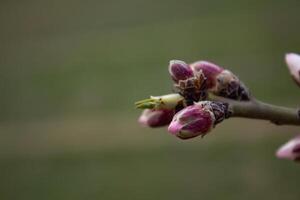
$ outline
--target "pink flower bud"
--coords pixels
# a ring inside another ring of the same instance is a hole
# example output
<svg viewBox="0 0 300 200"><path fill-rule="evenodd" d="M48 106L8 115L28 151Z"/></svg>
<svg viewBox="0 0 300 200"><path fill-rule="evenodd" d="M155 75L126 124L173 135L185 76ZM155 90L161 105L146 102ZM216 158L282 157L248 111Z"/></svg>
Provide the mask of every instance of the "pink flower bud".
<svg viewBox="0 0 300 200"><path fill-rule="evenodd" d="M172 78L176 83L180 80L185 80L191 77L193 77L193 72L190 68L185 62L178 60L171 60L169 66L169 72Z"/></svg>
<svg viewBox="0 0 300 200"><path fill-rule="evenodd" d="M276 151L276 156L279 158L283 159L287 159L291 160L300 161L300 135L292 139L288 142L279 148L277 152Z"/></svg>
<svg viewBox="0 0 300 200"><path fill-rule="evenodd" d="M139 118L139 123L141 123L143 125L151 127L159 127L167 125L171 122L173 117L175 113L173 110L161 109L159 110L145 109Z"/></svg>
<svg viewBox="0 0 300 200"><path fill-rule="evenodd" d="M187 139L195 137L201 135L203 136L209 132L213 127L215 123L215 116L213 112L213 110L210 104L212 102L205 101L203 101L187 107L177 113L173 118L173 119L168 128L168 131L174 135L182 139Z"/></svg>
<svg viewBox="0 0 300 200"><path fill-rule="evenodd" d="M217 75L221 73L223 70L224 69L220 67L215 64L214 64L210 62L204 61L198 61L191 64L190 65L190 66L194 73L196 73L202 71L202 72L206 78L206 86L207 88L211 88L215 86L217 81L216 80Z"/></svg>
<svg viewBox="0 0 300 200"><path fill-rule="evenodd" d="M287 55L286 53L285 60L286 62L291 75L297 84L300 86L300 55L293 53L288 53Z"/></svg>

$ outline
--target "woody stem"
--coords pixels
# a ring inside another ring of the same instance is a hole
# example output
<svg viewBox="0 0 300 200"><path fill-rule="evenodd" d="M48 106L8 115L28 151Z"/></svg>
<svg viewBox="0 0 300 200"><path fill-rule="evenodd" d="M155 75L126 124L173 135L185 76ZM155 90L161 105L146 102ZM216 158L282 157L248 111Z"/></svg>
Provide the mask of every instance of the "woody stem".
<svg viewBox="0 0 300 200"><path fill-rule="evenodd" d="M300 125L300 109L295 109L278 106L273 105L262 102L255 99L251 99L250 101L238 101L212 95L210 95L208 100L224 102L229 104L228 111L230 112L229 117L240 117L256 119L268 120L277 125Z"/></svg>

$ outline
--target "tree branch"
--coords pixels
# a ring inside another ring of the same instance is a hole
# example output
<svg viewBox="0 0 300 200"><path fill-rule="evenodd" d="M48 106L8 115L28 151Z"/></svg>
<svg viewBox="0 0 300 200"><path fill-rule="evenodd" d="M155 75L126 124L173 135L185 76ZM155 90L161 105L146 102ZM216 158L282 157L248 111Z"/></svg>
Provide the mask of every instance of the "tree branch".
<svg viewBox="0 0 300 200"><path fill-rule="evenodd" d="M249 101L237 101L226 98L221 97L212 95L210 95L208 100L217 101L228 103L229 107L228 108L229 113L229 117L240 117L256 119L268 120L277 125L300 125L300 109L295 109L278 106L273 105L269 104L253 99Z"/></svg>

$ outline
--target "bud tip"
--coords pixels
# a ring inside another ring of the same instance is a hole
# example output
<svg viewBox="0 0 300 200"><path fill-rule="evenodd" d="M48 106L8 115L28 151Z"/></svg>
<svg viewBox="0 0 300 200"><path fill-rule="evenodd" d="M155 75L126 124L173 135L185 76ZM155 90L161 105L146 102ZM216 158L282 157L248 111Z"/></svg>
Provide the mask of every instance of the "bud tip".
<svg viewBox="0 0 300 200"><path fill-rule="evenodd" d="M169 63L169 67L168 69L171 76L174 81L177 82L180 80L185 80L191 77L193 77L193 72L190 68L188 64L183 61L179 60L171 60Z"/></svg>
<svg viewBox="0 0 300 200"><path fill-rule="evenodd" d="M285 56L285 61L287 65L291 75L297 84L300 85L300 55L295 53L287 53Z"/></svg>
<svg viewBox="0 0 300 200"><path fill-rule="evenodd" d="M281 159L295 160L295 161L300 159L300 136L297 136L289 141L278 149L276 153L276 156Z"/></svg>

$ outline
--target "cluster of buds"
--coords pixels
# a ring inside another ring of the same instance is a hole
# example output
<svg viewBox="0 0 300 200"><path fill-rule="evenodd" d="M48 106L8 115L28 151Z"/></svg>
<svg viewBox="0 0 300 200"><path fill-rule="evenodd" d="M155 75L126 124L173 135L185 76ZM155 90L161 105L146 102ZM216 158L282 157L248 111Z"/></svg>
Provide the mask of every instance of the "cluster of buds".
<svg viewBox="0 0 300 200"><path fill-rule="evenodd" d="M182 139L187 139L195 137L200 135L203 136L207 134L213 127L224 120L230 116L230 112L228 109L228 105L227 103L208 101L201 101L188 106L184 105L182 96L178 94L171 94L167 95L153 97L153 96L148 99L143 100L136 103L136 107L145 109L139 118L139 122L144 125L151 127L158 127L165 126L169 125L168 131Z"/></svg>
<svg viewBox="0 0 300 200"><path fill-rule="evenodd" d="M181 139L189 139L198 136L204 136L211 131L214 127L232 114L240 113L245 114L243 108L239 107L239 111L234 110L233 106L224 102L234 102L235 106L243 104L252 105L253 101L247 88L239 79L239 78L230 71L213 63L205 61L199 61L189 64L179 60L170 61L168 70L174 83L174 87L178 93L159 96L152 96L148 99L136 102L136 108L145 109L139 119L141 124L151 127L157 127L168 126L168 131L174 135ZM281 147L276 153L277 157L298 161L300 161L300 135ZM300 87L300 55L291 53L286 55L286 62L293 78ZM208 101L212 99L221 99L223 102ZM298 115L300 119L300 110Z"/></svg>
<svg viewBox="0 0 300 200"><path fill-rule="evenodd" d="M211 93L215 95L235 100L246 101L250 99L250 95L248 90L242 82L230 71L210 62L204 61L198 61L193 63L189 65L182 61L174 60L170 62L169 68L169 72L172 78L175 82L174 86L185 99L188 104L192 104L192 102L207 99L207 93Z"/></svg>
<svg viewBox="0 0 300 200"><path fill-rule="evenodd" d="M144 125L152 127L159 127L169 125L168 131L182 139L189 139L200 135L203 136L207 134L212 128L230 115L228 108L228 104L224 103L208 101L207 100L209 93L220 96L237 100L249 100L249 92L234 74L212 63L205 61L200 61L190 64L185 63L184 61L176 60L171 60L169 66L169 72L174 82L174 86L178 91L179 93L160 96L152 96L148 99L136 102L136 107L138 108L145 109L139 119L139 122Z"/></svg>

